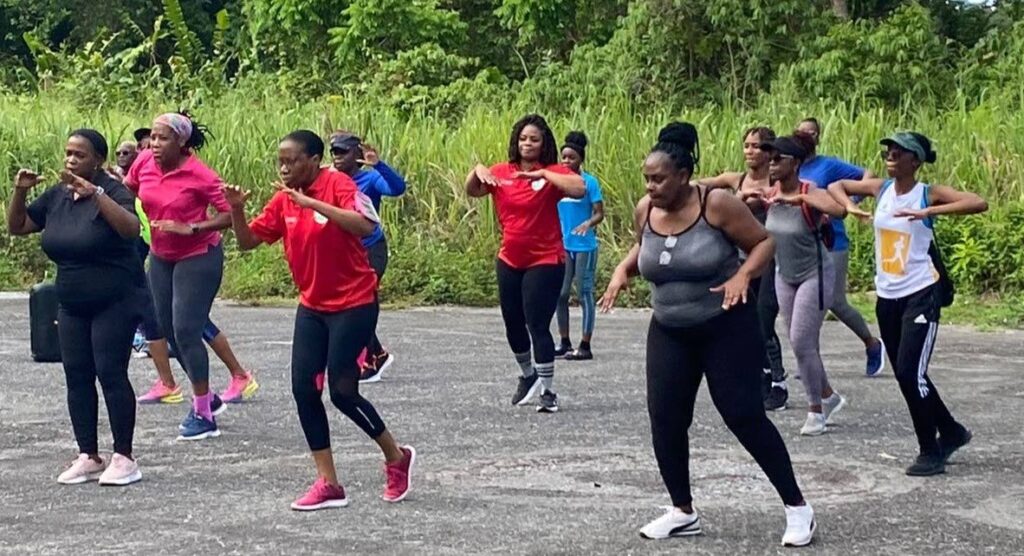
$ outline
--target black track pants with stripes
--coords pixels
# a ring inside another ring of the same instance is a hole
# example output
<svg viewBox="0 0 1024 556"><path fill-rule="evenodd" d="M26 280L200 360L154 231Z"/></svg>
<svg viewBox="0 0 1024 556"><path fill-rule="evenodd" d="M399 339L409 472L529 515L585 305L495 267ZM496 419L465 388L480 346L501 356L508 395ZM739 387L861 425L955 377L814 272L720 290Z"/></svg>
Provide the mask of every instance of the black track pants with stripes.
<svg viewBox="0 0 1024 556"><path fill-rule="evenodd" d="M928 375L928 367L936 339L940 315L940 310L935 293L935 285L900 299L877 299L876 312L881 336L901 391L910 412L921 454L935 455L939 453L938 436L955 436L961 431L959 426L941 399L937 390Z"/></svg>

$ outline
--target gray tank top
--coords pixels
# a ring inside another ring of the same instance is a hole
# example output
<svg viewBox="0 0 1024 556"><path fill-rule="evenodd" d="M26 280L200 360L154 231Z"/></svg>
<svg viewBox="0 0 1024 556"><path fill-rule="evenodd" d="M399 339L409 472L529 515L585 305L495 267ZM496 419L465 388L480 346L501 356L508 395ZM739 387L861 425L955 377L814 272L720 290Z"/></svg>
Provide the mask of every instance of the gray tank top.
<svg viewBox="0 0 1024 556"><path fill-rule="evenodd" d="M770 207L767 214L766 228L776 244L776 266L779 276L789 284L796 285L818 276L818 243L821 241L810 228L800 206L777 204ZM832 263L828 250L823 244L821 248L823 269L831 267Z"/></svg>
<svg viewBox="0 0 1024 556"><path fill-rule="evenodd" d="M649 208L642 235L638 264L641 275L651 284L653 315L663 325L673 327L685 327L697 325L722 313L723 293L709 293L710 288L722 284L734 274L740 266L737 248L722 232L708 223L705 216L707 190L699 188L700 215L689 228L674 236L661 235L651 227Z"/></svg>

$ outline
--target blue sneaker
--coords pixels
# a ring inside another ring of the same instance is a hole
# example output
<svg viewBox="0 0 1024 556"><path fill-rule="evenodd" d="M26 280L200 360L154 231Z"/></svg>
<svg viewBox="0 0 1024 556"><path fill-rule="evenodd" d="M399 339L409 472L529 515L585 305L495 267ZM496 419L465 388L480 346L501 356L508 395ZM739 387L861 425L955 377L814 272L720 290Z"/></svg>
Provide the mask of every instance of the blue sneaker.
<svg viewBox="0 0 1024 556"><path fill-rule="evenodd" d="M181 433L177 439L180 440L199 440L221 436L215 421L208 420L201 416L194 413L194 411L191 411L182 424Z"/></svg>
<svg viewBox="0 0 1024 556"><path fill-rule="evenodd" d="M866 376L871 377L878 376L885 368L885 349L884 344L879 337L877 344L873 347L868 347L866 350L867 361L866 368Z"/></svg>
<svg viewBox="0 0 1024 556"><path fill-rule="evenodd" d="M218 395L214 394L211 401L211 411L214 417L226 412L227 406ZM179 425L179 431L185 431L188 423L196 418L196 414L193 405L190 409L183 421Z"/></svg>

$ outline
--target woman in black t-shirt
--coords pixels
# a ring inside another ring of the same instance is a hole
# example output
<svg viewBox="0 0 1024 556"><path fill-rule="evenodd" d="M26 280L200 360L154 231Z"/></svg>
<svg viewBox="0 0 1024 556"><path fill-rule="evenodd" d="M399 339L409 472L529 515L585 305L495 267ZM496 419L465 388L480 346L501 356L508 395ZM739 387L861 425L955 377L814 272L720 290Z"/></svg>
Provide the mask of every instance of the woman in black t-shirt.
<svg viewBox="0 0 1024 556"><path fill-rule="evenodd" d="M137 299L123 292L136 290L146 280L134 243L139 234L139 222L134 212L134 198L130 191L102 170L109 149L103 136L91 129L82 129L72 132L67 141L61 181L41 194L26 207L27 192L45 179L32 170L19 170L8 210L8 230L13 236L41 232L43 252L57 265L56 289L59 305L58 326L63 364L68 388L68 407L80 455L57 479L61 484L78 484L98 479L100 484L125 485L141 480L141 473L131 453L135 419L135 396L127 373L133 334L139 318ZM97 435L98 401L95 383L98 379L103 390L113 437L114 453L109 464L99 457Z"/></svg>

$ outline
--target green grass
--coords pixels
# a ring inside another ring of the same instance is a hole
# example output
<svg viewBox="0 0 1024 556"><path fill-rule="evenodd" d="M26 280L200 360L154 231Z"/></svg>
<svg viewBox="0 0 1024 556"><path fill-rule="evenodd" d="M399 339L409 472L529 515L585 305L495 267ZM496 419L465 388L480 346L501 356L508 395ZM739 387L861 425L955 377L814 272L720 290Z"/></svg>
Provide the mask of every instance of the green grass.
<svg viewBox="0 0 1024 556"><path fill-rule="evenodd" d="M982 330L989 330L1010 328L1015 329L1024 329L1024 297L1009 295L978 295L958 293L954 304L942 310L942 322L948 324L972 326ZM876 323L875 312L875 296L873 292L850 294L849 299L851 305L858 309L868 322ZM829 318L835 319L830 313Z"/></svg>
<svg viewBox="0 0 1024 556"><path fill-rule="evenodd" d="M921 106L893 112L834 103L798 105L775 97L749 108L709 107L676 113L661 107L638 107L627 97L610 95L606 102L547 115L559 138L572 129L582 129L590 136L587 169L601 180L608 215L601 227L600 288L631 240L631 209L644 192L640 166L660 127L673 119L694 121L701 135L701 176L741 168L740 135L747 126L768 124L785 133L797 120L812 114L824 125L823 150L881 171L878 139L898 129L916 129L933 137L940 160L921 177L935 183L947 183L977 191L990 201L993 211L980 217L942 220L938 227L948 265L963 293L1004 295L984 322L1016 322L1012 308L1000 317L998 305L1024 289L1024 133L1024 113L985 104L976 109L941 112ZM468 199L462 191L464 177L474 162L498 162L506 152L510 125L524 113L543 109L510 99L506 106L474 106L456 120L425 115L405 117L396 112L337 97L299 105L270 94L235 91L192 110L215 134L200 156L227 181L253 189L257 196L248 209L254 213L272 192L278 138L292 130L305 127L325 134L336 126L355 130L380 149L384 158L405 175L410 187L403 199L385 199L382 215L392 249L391 263L381 297L396 303L495 305L493 260L500 234L489 200ZM0 96L0 204L6 205L14 173L20 166L50 171L60 168L65 135L75 127L93 126L105 134L112 146L174 103L153 105L131 112L100 106L85 109L61 98L43 95L34 97ZM240 254L229 240L223 295L244 301L294 296L291 278L276 247ZM52 268L39 250L37 238L9 238L1 232L0 288L20 290ZM869 229L852 224L851 279L854 289L870 289L872 242ZM646 303L646 288L639 284L625 299L631 304Z"/></svg>

